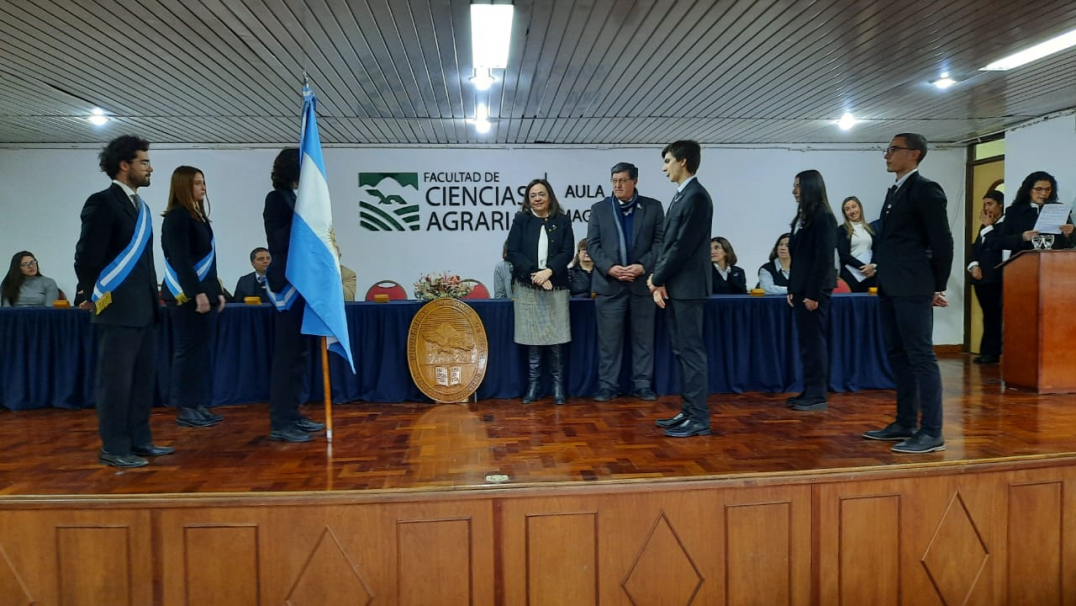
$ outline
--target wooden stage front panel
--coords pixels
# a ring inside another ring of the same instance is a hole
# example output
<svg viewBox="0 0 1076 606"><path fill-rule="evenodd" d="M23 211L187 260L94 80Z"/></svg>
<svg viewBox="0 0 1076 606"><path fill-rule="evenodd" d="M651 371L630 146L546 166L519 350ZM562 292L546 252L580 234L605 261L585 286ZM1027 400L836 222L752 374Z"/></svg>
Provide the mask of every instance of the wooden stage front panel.
<svg viewBox="0 0 1076 606"><path fill-rule="evenodd" d="M829 412L791 414L777 394L712 397L716 437L675 441L658 436L651 420L672 410L671 397L654 403L572 401L565 407L502 401L450 408L410 403L375 412L360 404L339 406L334 457L326 457L325 443L286 445L265 442L264 406L225 408L225 424L206 430L177 429L168 410L153 417L158 440L181 449L141 470L118 472L94 464L93 412L42 411L0 415L0 437L8 447L0 465L0 604L246 605L251 604L698 604L759 605L1076 604L1076 422L1076 397L1003 392L994 370L945 360L947 452L908 457L888 452L888 443L863 441L858 434L887 420L892 411L892 391L833 395Z"/></svg>

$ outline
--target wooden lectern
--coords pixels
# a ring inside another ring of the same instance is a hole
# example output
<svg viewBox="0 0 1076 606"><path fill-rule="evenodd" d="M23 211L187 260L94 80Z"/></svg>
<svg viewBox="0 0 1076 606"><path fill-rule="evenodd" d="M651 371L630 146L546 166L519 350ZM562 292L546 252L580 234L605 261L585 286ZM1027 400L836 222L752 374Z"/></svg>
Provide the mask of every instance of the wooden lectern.
<svg viewBox="0 0 1076 606"><path fill-rule="evenodd" d="M1038 393L1076 393L1076 250L1021 251L1004 263L1004 312L1003 379L1007 386L1032 390Z"/></svg>

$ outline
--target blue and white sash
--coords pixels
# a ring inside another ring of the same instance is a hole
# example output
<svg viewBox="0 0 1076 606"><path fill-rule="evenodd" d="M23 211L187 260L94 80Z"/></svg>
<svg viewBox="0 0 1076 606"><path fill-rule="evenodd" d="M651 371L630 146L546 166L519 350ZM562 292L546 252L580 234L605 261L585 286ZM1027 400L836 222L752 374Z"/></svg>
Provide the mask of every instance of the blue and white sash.
<svg viewBox="0 0 1076 606"><path fill-rule="evenodd" d="M296 299L297 291L295 287L288 283L282 293L275 293L270 287L267 280L265 286L265 290L269 300L278 311L282 312L290 309Z"/></svg>
<svg viewBox="0 0 1076 606"><path fill-rule="evenodd" d="M138 217L131 242L121 251L117 257L102 270L94 287L91 299L95 306L97 315L112 303L112 292L124 282L141 256L151 238L152 230L148 207L141 198L136 196L140 204Z"/></svg>
<svg viewBox="0 0 1076 606"><path fill-rule="evenodd" d="M181 305L191 299L183 291L173 268L166 257L165 262L165 285L172 294L178 304ZM215 259L215 236L211 241L211 251L201 260L195 266L195 270L199 281L204 281Z"/></svg>

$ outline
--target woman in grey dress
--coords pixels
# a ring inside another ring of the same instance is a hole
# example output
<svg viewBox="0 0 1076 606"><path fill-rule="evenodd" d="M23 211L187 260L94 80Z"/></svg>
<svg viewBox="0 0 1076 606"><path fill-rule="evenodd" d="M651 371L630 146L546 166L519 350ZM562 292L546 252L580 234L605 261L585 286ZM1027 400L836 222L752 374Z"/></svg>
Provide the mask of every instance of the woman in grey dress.
<svg viewBox="0 0 1076 606"><path fill-rule="evenodd" d="M37 260L31 251L19 251L12 257L8 273L0 284L0 307L51 307L58 296L58 288L55 281L40 274Z"/></svg>
<svg viewBox="0 0 1076 606"><path fill-rule="evenodd" d="M553 387L554 404L563 404L566 398L564 368L563 345L571 340L569 316L569 284L568 265L574 254L574 236L570 219L561 208L550 184L544 179L537 179L528 184L522 210L516 214L509 232L507 258L513 269L515 342L527 346L528 384L522 403L531 403L538 399L542 357L546 354Z"/></svg>

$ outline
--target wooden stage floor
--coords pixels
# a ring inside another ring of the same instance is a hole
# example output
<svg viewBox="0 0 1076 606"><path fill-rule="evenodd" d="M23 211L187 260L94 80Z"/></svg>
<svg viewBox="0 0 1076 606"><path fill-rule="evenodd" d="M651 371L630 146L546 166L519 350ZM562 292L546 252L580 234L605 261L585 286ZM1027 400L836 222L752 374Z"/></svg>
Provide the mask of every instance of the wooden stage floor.
<svg viewBox="0 0 1076 606"><path fill-rule="evenodd" d="M468 405L344 403L335 407L335 438L330 451L323 434L308 444L287 444L268 441L268 413L266 405L244 405L215 409L226 417L222 424L206 429L177 428L171 409L155 408L152 421L156 443L176 447L177 454L153 459L148 467L123 472L96 463L98 441L94 411L44 410L0 413L0 497L254 493L341 493L347 491L446 491L520 487L698 480L760 476L817 475L1035 459L1067 458L1076 455L1076 396L1044 396L1002 389L999 366L979 367L962 355L941 360L946 405L945 428L947 451L925 455L899 455L888 450L892 444L862 439L863 430L882 427L892 419L895 393L888 391L831 394L829 411L798 413L784 407L785 394L718 395L710 398L714 436L688 439L666 439L652 420L673 414L678 406L675 396L648 403L622 398L603 404L577 397L558 408L547 399L526 407L517 400L484 401ZM307 405L304 412L316 420L323 416L319 406Z"/></svg>

